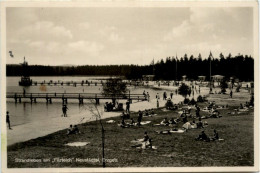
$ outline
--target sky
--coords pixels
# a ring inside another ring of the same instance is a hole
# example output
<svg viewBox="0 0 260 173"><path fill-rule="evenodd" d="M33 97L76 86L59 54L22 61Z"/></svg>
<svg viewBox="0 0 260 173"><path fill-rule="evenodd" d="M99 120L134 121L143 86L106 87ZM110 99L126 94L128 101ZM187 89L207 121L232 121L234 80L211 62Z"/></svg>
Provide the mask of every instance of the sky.
<svg viewBox="0 0 260 173"><path fill-rule="evenodd" d="M170 57L176 56L181 57L187 52L188 57L192 55L197 58L200 52L203 58L208 58L210 50L214 58L218 58L221 52L226 56L230 53L234 55L242 54L253 55L253 8L249 7L200 7L196 8L184 7L106 7L84 7L80 8L72 7L63 8L59 7L48 8L22 7L8 7L6 15L7 64L17 64L22 62L24 55L29 64L48 65L97 65L120 64L131 64L146 65L151 63L153 59L156 61ZM8 51L12 51L13 58L9 56Z"/></svg>

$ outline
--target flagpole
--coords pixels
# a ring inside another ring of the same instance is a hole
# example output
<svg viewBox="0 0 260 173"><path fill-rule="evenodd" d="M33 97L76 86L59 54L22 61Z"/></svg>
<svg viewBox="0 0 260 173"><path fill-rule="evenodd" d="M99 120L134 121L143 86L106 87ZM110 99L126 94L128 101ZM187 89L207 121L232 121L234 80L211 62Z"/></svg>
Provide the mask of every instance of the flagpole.
<svg viewBox="0 0 260 173"><path fill-rule="evenodd" d="M177 56L177 52L176 55L176 83L177 81L177 63L178 59Z"/></svg>
<svg viewBox="0 0 260 173"><path fill-rule="evenodd" d="M212 54L210 50L209 60L210 58L210 91L212 87L211 71L211 60Z"/></svg>
<svg viewBox="0 0 260 173"><path fill-rule="evenodd" d="M154 57L153 59L153 75L155 75L155 71L154 62Z"/></svg>

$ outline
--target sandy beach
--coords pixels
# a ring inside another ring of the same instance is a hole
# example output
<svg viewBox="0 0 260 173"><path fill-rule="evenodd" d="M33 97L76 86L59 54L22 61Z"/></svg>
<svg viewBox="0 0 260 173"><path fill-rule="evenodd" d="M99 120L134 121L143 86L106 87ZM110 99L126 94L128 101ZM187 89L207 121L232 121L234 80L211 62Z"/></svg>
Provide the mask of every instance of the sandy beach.
<svg viewBox="0 0 260 173"><path fill-rule="evenodd" d="M88 109L82 114L69 114L68 117L61 117L61 116L43 119L44 120L31 122L13 127L12 130L7 130L7 136L8 134L7 143L8 146L19 142L23 142L32 139L44 136L55 132L61 130L68 128L71 124L75 125L76 124L80 124L91 121L95 121L95 117L90 115L92 114ZM151 98L149 102L145 101L133 102L130 107L130 111L136 112L140 110L143 111L146 109L157 108L157 101L155 98ZM98 110L102 113L102 119L118 116L122 113L120 112L104 112L102 103ZM172 90L174 91L177 87L175 86L162 86L154 85L153 88L160 89L160 94L164 91L166 91L169 97L169 91ZM176 104L183 100L183 97L180 95L174 95L172 101ZM159 107L163 107L165 105L166 101L162 99L162 95L160 95L159 103ZM200 95L208 94L208 88L202 86ZM151 97L154 97L158 91L154 90L153 93L150 93ZM195 92L194 96L195 100L199 94ZM191 95L190 99L193 97ZM126 101L122 101L123 103ZM38 103L41 104L43 103Z"/></svg>

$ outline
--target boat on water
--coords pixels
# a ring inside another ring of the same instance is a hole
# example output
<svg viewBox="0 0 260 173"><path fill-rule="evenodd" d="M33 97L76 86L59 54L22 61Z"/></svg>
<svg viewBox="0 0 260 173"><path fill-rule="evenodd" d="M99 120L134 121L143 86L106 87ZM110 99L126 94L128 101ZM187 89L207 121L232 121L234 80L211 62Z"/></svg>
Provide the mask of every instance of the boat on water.
<svg viewBox="0 0 260 173"><path fill-rule="evenodd" d="M32 84L32 80L31 80L29 75L28 74L28 69L29 71L28 66L28 62L25 61L25 56L24 58L24 62L20 65L22 65L22 74L20 82L19 80L19 85L22 86L31 86Z"/></svg>

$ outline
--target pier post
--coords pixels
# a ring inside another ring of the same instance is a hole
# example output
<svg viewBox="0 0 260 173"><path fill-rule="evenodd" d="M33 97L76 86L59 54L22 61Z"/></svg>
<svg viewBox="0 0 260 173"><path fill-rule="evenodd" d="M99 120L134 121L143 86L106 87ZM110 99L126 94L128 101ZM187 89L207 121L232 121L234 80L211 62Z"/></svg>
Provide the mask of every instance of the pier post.
<svg viewBox="0 0 260 173"><path fill-rule="evenodd" d="M21 97L19 97L19 103L21 103Z"/></svg>
<svg viewBox="0 0 260 173"><path fill-rule="evenodd" d="M31 105L33 101L32 94L30 96Z"/></svg>
<svg viewBox="0 0 260 173"><path fill-rule="evenodd" d="M46 94L46 103L48 103L48 94Z"/></svg>
<svg viewBox="0 0 260 173"><path fill-rule="evenodd" d="M95 83L95 86L97 86L97 83Z"/></svg>
<svg viewBox="0 0 260 173"><path fill-rule="evenodd" d="M49 98L49 103L52 103L52 98Z"/></svg>
<svg viewBox="0 0 260 173"><path fill-rule="evenodd" d="M36 98L34 98L34 103L36 103Z"/></svg>
<svg viewBox="0 0 260 173"><path fill-rule="evenodd" d="M15 99L15 103L17 103L17 94L15 92L14 99Z"/></svg>

